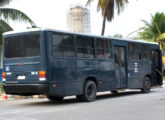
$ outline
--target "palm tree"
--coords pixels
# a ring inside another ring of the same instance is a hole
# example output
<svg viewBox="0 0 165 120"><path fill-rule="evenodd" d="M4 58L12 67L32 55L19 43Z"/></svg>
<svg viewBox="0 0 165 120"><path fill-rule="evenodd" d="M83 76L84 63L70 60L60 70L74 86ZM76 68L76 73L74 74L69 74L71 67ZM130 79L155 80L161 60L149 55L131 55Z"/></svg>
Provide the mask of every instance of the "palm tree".
<svg viewBox="0 0 165 120"><path fill-rule="evenodd" d="M108 21L112 21L114 17L114 12L116 7L118 15L120 14L123 9L124 11L125 5L129 3L128 0L98 0L97 10L100 10L101 8L103 18L102 29L101 35L104 35L105 29L106 20ZM90 5L93 0L88 0L86 5Z"/></svg>
<svg viewBox="0 0 165 120"><path fill-rule="evenodd" d="M143 32L139 32L139 38L149 41L158 42L163 49L165 49L164 47L165 47L164 43L165 41L165 15L162 11L161 13L157 12L157 13L154 14L156 15L152 15L151 13L151 20L152 21L148 22L144 20L141 21L145 24L145 26Z"/></svg>
<svg viewBox="0 0 165 120"><path fill-rule="evenodd" d="M8 8L4 8L4 6L8 4L13 0L0 0L0 30L1 28L0 33L1 36L2 34L2 32L6 32L7 31L12 30L12 27L4 21L10 20L17 21L21 21L30 23L32 27L36 27L35 23L25 14L22 12L16 9Z"/></svg>
<svg viewBox="0 0 165 120"><path fill-rule="evenodd" d="M9 20L18 21L26 22L30 23L32 27L36 27L35 23L25 14L22 12L16 9L8 8L4 8L4 6L8 4L13 0L0 0L0 50L1 52L2 38L2 34L5 32L13 30L13 28L5 21Z"/></svg>

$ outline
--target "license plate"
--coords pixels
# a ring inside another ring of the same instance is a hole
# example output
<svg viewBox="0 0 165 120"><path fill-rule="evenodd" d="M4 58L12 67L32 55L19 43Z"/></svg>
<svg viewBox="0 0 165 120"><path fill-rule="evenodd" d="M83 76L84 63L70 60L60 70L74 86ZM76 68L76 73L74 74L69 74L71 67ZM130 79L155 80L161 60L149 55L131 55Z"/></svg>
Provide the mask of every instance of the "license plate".
<svg viewBox="0 0 165 120"><path fill-rule="evenodd" d="M20 80L25 80L26 76L18 76L17 79Z"/></svg>

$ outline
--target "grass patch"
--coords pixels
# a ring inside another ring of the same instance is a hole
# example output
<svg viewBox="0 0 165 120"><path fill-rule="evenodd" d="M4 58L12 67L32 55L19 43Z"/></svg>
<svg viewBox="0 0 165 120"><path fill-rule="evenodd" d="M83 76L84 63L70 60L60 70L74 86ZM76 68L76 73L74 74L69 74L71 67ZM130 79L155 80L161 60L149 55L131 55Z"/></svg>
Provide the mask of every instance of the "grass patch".
<svg viewBox="0 0 165 120"><path fill-rule="evenodd" d="M0 83L0 92L4 93L4 89L3 88L2 83Z"/></svg>
<svg viewBox="0 0 165 120"><path fill-rule="evenodd" d="M163 76L163 80L165 81L165 76Z"/></svg>

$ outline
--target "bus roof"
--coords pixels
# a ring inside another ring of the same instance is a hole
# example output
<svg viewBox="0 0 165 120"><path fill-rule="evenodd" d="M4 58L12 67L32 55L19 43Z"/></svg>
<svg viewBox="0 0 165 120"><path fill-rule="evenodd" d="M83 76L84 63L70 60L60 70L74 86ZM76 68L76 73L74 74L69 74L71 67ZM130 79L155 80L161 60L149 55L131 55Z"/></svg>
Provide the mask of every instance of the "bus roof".
<svg viewBox="0 0 165 120"><path fill-rule="evenodd" d="M138 43L153 44L159 45L157 44L159 43L153 42L149 42L142 40L135 40L120 38L115 38L106 36L102 36L90 34L81 33L75 32L66 31L53 29L47 28L30 28L32 29L27 29L19 31L11 31L3 33L3 35L7 35L21 33L31 32L40 31L48 31L61 32L65 33L78 35L82 35L90 37L102 38L107 39L111 39L115 40L124 41Z"/></svg>

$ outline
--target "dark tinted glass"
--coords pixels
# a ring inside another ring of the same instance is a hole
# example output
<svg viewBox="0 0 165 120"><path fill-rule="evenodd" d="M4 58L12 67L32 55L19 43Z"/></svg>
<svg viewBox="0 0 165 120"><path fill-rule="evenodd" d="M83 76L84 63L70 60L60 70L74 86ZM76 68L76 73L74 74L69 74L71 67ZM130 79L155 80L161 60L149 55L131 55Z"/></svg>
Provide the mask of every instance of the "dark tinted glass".
<svg viewBox="0 0 165 120"><path fill-rule="evenodd" d="M137 44L130 43L129 45L128 43L128 48L129 52L136 51L140 51L140 46L141 45Z"/></svg>
<svg viewBox="0 0 165 120"><path fill-rule="evenodd" d="M146 51L150 51L150 46L148 45L143 45L143 51L145 52Z"/></svg>
<svg viewBox="0 0 165 120"><path fill-rule="evenodd" d="M111 47L110 49L111 42L107 40L101 39L97 39L96 42L97 56L98 59L107 59L111 58Z"/></svg>
<svg viewBox="0 0 165 120"><path fill-rule="evenodd" d="M53 40L52 44L58 46L63 46L63 40L62 35L58 34L53 34L52 37Z"/></svg>
<svg viewBox="0 0 165 120"><path fill-rule="evenodd" d="M58 57L74 57L75 55L74 40L73 36L64 34L54 33L52 35L53 53L53 56Z"/></svg>
<svg viewBox="0 0 165 120"><path fill-rule="evenodd" d="M71 36L67 35L63 35L63 45L66 46L70 46L68 47L72 46L73 48L74 44L74 38Z"/></svg>
<svg viewBox="0 0 165 120"><path fill-rule="evenodd" d="M97 48L100 49L109 49L109 46L108 41L104 40L99 40L98 38L97 43Z"/></svg>
<svg viewBox="0 0 165 120"><path fill-rule="evenodd" d="M77 57L82 58L90 58L90 59L94 58L94 40L91 38L87 37L77 36L76 39L76 43L77 47L76 45L77 49Z"/></svg>
<svg viewBox="0 0 165 120"><path fill-rule="evenodd" d="M40 55L40 34L27 34L25 35L19 35L5 38L5 57L8 58L25 57L41 56Z"/></svg>
<svg viewBox="0 0 165 120"><path fill-rule="evenodd" d="M141 60L141 48L140 44L130 43L128 45L128 55L130 60Z"/></svg>
<svg viewBox="0 0 165 120"><path fill-rule="evenodd" d="M76 39L77 47L81 47L85 48L83 47L88 48L94 48L93 44L94 46L93 41L93 39L86 37L78 36Z"/></svg>
<svg viewBox="0 0 165 120"><path fill-rule="evenodd" d="M74 57L75 56L74 52L74 48L69 47L65 47L64 50L64 56L67 57Z"/></svg>

